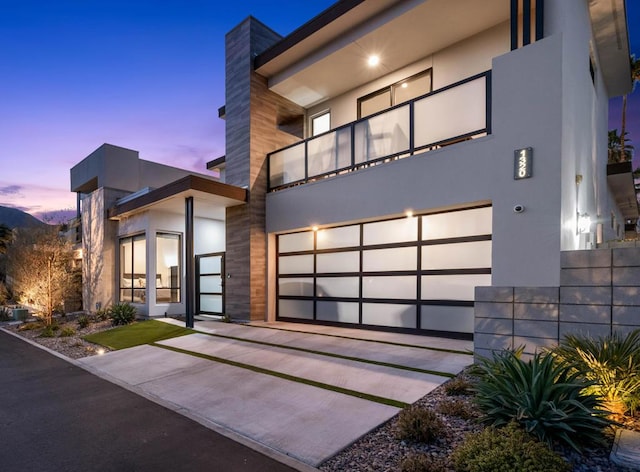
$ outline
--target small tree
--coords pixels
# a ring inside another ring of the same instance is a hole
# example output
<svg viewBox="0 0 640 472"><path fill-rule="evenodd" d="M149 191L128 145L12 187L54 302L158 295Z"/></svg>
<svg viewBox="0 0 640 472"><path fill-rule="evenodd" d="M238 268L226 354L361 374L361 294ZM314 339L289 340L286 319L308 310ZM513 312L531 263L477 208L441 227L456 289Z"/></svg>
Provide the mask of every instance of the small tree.
<svg viewBox="0 0 640 472"><path fill-rule="evenodd" d="M21 303L32 306L42 313L45 324L50 325L55 308L62 305L66 296L75 289L73 274L71 267L73 252L71 244L64 238L59 235L58 228L54 226L48 226L41 229L21 229L16 232L15 240L7 249L6 255L7 263L7 278L10 283L12 290Z"/></svg>
<svg viewBox="0 0 640 472"><path fill-rule="evenodd" d="M0 254L4 254L7 248L11 242L13 238L13 233L11 229L4 224L0 223Z"/></svg>

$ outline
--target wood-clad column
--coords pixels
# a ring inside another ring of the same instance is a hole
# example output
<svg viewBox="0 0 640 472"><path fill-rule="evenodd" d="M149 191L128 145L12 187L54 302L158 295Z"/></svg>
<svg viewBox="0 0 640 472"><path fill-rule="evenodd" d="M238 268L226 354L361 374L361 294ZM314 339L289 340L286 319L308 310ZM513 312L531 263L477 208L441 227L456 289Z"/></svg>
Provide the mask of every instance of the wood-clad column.
<svg viewBox="0 0 640 472"><path fill-rule="evenodd" d="M225 103L226 119L226 183L248 188L248 202L244 205L228 208L226 212L226 273L225 300L226 312L234 320L261 320L265 318L266 304L266 270L267 264L265 222L265 199L267 183L266 154L300 139L278 129L278 124L282 119L284 109L288 115L295 113L302 115L305 111L268 90L266 79L253 71L253 58L280 39L279 35L255 19L249 17L226 35L226 99Z"/></svg>

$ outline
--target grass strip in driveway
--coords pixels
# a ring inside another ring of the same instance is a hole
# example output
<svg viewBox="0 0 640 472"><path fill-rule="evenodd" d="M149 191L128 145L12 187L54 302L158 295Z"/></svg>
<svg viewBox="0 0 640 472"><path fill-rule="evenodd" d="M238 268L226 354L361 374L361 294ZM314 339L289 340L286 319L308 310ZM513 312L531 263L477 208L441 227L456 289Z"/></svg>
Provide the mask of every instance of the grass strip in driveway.
<svg viewBox="0 0 640 472"><path fill-rule="evenodd" d="M292 381L327 390L394 407L401 409L406 407L410 404L404 402L365 393L328 384L267 369L256 366L214 356L166 345L151 343L151 345L160 348L224 364L249 370L254 372L268 375L286 380Z"/></svg>
<svg viewBox="0 0 640 472"><path fill-rule="evenodd" d="M466 350L459 350L418 345L381 340L360 338L349 336L326 333L290 329L277 327L248 324L249 325L241 325L247 328L257 328L277 330L281 331L299 333L310 334L330 337L353 340L397 346L402 347L407 347L433 351L474 356L473 352Z"/></svg>
<svg viewBox="0 0 640 472"><path fill-rule="evenodd" d="M454 378L456 375L451 373L413 367L380 361L373 360L316 350L287 345L249 339L239 337L206 332L200 332L200 334L226 339L279 348L340 359L380 366L421 373L450 378ZM307 333L311 335L316 333ZM415 347L413 346L404 346L407 347ZM347 338L351 339L357 340L353 338Z"/></svg>
<svg viewBox="0 0 640 472"><path fill-rule="evenodd" d="M114 350L124 349L140 345L149 344L159 341L190 334L196 333L196 331L154 320L138 321L134 324L117 327L109 330L91 334L84 337L85 340L108 348Z"/></svg>

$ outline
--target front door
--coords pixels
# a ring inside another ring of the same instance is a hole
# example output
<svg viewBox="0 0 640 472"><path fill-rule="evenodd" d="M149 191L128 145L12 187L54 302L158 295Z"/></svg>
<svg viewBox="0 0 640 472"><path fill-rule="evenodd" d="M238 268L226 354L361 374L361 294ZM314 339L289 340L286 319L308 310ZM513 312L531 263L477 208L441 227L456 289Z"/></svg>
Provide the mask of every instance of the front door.
<svg viewBox="0 0 640 472"><path fill-rule="evenodd" d="M203 314L220 315L224 314L224 252L199 255L195 255L196 283L196 314Z"/></svg>

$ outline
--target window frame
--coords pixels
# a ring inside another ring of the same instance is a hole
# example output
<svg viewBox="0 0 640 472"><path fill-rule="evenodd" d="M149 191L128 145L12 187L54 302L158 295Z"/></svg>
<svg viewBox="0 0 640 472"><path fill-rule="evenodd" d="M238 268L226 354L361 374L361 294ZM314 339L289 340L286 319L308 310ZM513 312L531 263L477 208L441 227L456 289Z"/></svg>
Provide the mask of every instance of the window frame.
<svg viewBox="0 0 640 472"><path fill-rule="evenodd" d="M314 114L309 117L309 137L315 137L330 131L331 129L331 109L326 109ZM329 126L326 130L319 132L315 132L315 128L314 124L317 119L327 115L329 116Z"/></svg>
<svg viewBox="0 0 640 472"><path fill-rule="evenodd" d="M155 235L156 239L156 249L155 253L156 259L156 276L155 280L156 300L156 304L161 303L182 303L182 297L181 290L182 286L181 282L182 278L183 258L182 254L183 252L182 239L183 241L182 233L166 231L157 231ZM167 239L174 239L173 237L177 237L178 242L177 277L177 287L170 286L158 288L157 284L159 247L158 242L159 238L168 236L172 237ZM177 300L173 300L160 302L158 300L158 290L165 290L170 289L170 298L173 298L174 290L177 295Z"/></svg>
<svg viewBox="0 0 640 472"><path fill-rule="evenodd" d="M122 236L118 238L118 261L119 265L118 270L118 300L121 302L145 304L147 300L148 254L148 245L146 233L142 232L126 236ZM145 244L144 251L144 270L145 280L144 287L135 287L134 274L143 274L140 272L136 272L135 261L135 241L143 240ZM125 267L123 255L123 246L127 241L131 243L131 272L125 272ZM127 274L131 280L131 287L122 286ZM135 301L135 292L143 291L142 296L142 301ZM128 297L122 297L128 291Z"/></svg>
<svg viewBox="0 0 640 472"><path fill-rule="evenodd" d="M389 93L390 103L387 108L390 108L401 103L409 101L433 91L433 68L430 67L394 83L358 98L357 101L357 120L362 119L380 112L384 110L381 110L362 116L362 103L377 96L385 93ZM429 90L425 93L404 101L396 103L395 96L395 90L403 85L402 84L408 81L414 80L427 75L429 75L430 79Z"/></svg>

